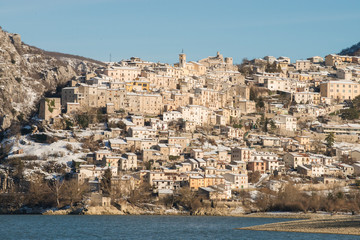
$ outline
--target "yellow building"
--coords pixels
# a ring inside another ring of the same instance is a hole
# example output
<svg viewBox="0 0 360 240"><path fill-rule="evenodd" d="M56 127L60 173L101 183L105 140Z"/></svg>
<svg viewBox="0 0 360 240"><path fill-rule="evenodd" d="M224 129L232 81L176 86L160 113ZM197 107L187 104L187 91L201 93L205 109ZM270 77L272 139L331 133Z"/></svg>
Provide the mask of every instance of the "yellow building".
<svg viewBox="0 0 360 240"><path fill-rule="evenodd" d="M308 74L293 72L289 73L289 78L298 79L300 81L310 81L314 79L312 75Z"/></svg>
<svg viewBox="0 0 360 240"><path fill-rule="evenodd" d="M344 62L347 62L352 63L355 59L351 56L342 56L334 54L330 54L325 57L325 65L328 66L333 66L340 65Z"/></svg>
<svg viewBox="0 0 360 240"><path fill-rule="evenodd" d="M274 61L276 62L276 67L279 68L285 73L287 72L289 62L286 60L278 60Z"/></svg>
<svg viewBox="0 0 360 240"><path fill-rule="evenodd" d="M146 80L141 80L138 78L134 81L127 82L125 87L127 92L138 91L145 91L150 92L149 85L150 87L150 82Z"/></svg>
<svg viewBox="0 0 360 240"><path fill-rule="evenodd" d="M190 188L194 190L198 190L199 187L206 187L216 185L224 184L225 181L223 177L215 175L207 175L203 176L190 176L189 179L189 184Z"/></svg>
<svg viewBox="0 0 360 240"><path fill-rule="evenodd" d="M351 81L343 80L341 81L331 81L325 82L320 84L320 91L321 97L327 97L343 101L344 100L349 100L353 99L357 96L359 95L360 85L359 83Z"/></svg>

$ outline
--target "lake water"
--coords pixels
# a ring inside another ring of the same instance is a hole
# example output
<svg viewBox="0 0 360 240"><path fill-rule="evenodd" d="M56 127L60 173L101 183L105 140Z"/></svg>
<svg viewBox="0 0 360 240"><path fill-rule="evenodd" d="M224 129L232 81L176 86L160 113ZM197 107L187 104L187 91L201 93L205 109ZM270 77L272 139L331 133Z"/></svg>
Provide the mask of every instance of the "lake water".
<svg viewBox="0 0 360 240"><path fill-rule="evenodd" d="M275 232L237 230L234 228L284 221L287 219L252 218L230 217L204 217L182 216L52 216L30 215L0 215L0 239L148 239L228 239L275 239L280 240L284 239L288 240L299 239L359 239L358 236L301 233Z"/></svg>

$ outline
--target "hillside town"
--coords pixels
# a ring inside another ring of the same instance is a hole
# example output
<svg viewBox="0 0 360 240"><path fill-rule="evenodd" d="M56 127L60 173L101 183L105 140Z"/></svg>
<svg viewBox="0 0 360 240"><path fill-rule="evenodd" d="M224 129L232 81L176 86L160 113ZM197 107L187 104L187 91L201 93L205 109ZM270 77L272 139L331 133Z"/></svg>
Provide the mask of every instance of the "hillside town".
<svg viewBox="0 0 360 240"><path fill-rule="evenodd" d="M244 205L245 197L252 205L250 209L267 210L259 201L265 196L282 192L291 185L306 193L328 196L335 191L347 196L350 202L358 191L360 171L360 124L359 120L360 104L360 57L330 54L325 57L316 56L303 60L269 56L251 60L244 59L241 64L234 64L232 57L225 57L219 51L215 55L196 61L188 61L185 53L180 53L178 63L172 64L151 62L135 57L117 62L107 62L105 66L72 79L53 96L45 97L40 101L38 113L29 124L24 126L12 137L8 139L8 162L18 162L12 165L15 169L22 161L21 179L32 182L39 178L53 181L52 186L58 191L63 183L70 180L82 185L86 185L91 201L103 206L112 205L128 199L134 202L148 197L152 199L169 199L189 193L202 201L237 202ZM2 193L9 192L17 182L14 173L4 166L1 170L0 189ZM360 205L356 202L346 210L358 212ZM61 204L57 195L57 208Z"/></svg>

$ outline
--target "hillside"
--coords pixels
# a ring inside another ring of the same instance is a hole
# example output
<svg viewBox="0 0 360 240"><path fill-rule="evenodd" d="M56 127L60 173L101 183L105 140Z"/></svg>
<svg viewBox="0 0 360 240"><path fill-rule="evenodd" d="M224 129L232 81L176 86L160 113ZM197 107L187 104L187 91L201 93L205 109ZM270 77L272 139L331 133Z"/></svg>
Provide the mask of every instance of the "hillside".
<svg viewBox="0 0 360 240"><path fill-rule="evenodd" d="M340 55L356 56L360 56L360 42L356 43L358 44L355 44L348 48L342 50L339 54Z"/></svg>
<svg viewBox="0 0 360 240"><path fill-rule="evenodd" d="M30 116L31 113L36 110L36 105L45 92L55 90L57 86L63 85L72 78L79 75L84 72L92 70L104 64L102 62L74 55L45 51L35 47L27 45L21 41L21 36L17 34L12 34L5 31L0 26L0 106L0 132L10 127L12 123L17 122Z"/></svg>

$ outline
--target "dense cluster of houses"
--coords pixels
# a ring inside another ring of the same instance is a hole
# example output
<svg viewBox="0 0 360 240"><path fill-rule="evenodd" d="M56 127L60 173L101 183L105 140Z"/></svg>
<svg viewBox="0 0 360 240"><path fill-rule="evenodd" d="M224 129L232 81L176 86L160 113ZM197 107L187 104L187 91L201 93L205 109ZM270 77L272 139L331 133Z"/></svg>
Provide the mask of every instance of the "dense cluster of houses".
<svg viewBox="0 0 360 240"><path fill-rule="evenodd" d="M360 129L357 123L344 123L330 119L325 122L320 120L345 107L344 102L353 99L360 94L360 72L359 57L340 56L332 54L323 58L318 56L291 63L290 58L266 56L248 63L253 73L244 74L239 71L241 67L234 65L232 58L224 58L218 51L217 55L200 60L187 62L185 53L179 54L179 62L173 65L149 62L136 57L111 64L69 82L69 86L62 89L61 98L46 98L41 102L39 116L53 126L64 117L86 114L91 109L101 109L107 116L107 122L90 124L86 130L73 127L72 132L77 135L85 131L91 132L93 139L102 141L102 148L87 155L86 160L73 159L79 163L75 175L79 181L88 181L95 189L99 189L99 184L106 169L110 169L115 182L133 189L145 183L151 186L153 192L160 195L172 194L184 186L213 198L232 199L232 190L243 190L256 187L266 182L269 189L276 189L280 181L269 180L270 176L294 175L318 180L324 184L330 184L360 174L360 151L360 147L357 143ZM333 131L340 140L348 143L347 147L334 144L335 154L325 155L324 137ZM257 172L261 175L257 182L249 183L249 178ZM344 163L344 158L353 160L352 164ZM275 66L276 71L268 71L268 66Z"/></svg>

